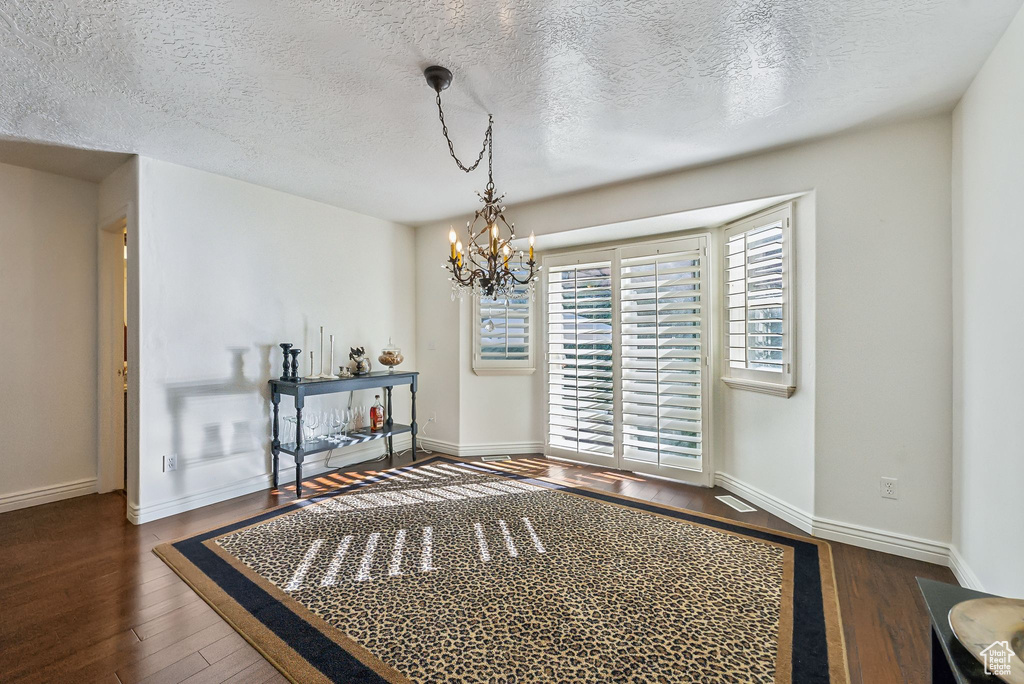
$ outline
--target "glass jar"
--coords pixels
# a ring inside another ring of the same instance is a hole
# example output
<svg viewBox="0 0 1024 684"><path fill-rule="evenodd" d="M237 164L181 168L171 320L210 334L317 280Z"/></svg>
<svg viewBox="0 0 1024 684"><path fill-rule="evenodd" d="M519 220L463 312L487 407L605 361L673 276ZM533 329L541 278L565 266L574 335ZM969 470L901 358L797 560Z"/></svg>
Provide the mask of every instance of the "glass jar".
<svg viewBox="0 0 1024 684"><path fill-rule="evenodd" d="M393 344L390 338L387 346L383 347L377 360L384 366L388 367L390 372L394 372L394 367L400 364L404 361L404 357L401 352L401 349Z"/></svg>

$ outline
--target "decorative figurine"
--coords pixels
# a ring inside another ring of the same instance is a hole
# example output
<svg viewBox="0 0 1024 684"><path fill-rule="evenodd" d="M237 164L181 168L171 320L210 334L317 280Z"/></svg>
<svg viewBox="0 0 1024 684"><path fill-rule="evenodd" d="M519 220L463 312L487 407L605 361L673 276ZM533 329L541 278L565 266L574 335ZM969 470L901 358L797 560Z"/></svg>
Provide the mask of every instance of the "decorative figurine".
<svg viewBox="0 0 1024 684"><path fill-rule="evenodd" d="M388 346L384 347L379 355L378 360L381 364L389 368L389 373L393 373L394 367L402 363L404 358L399 347L393 345L390 337Z"/></svg>
<svg viewBox="0 0 1024 684"><path fill-rule="evenodd" d="M291 368L289 380L298 381L298 358L302 350L298 348L292 348L287 351L291 356Z"/></svg>
<svg viewBox="0 0 1024 684"><path fill-rule="evenodd" d="M341 378L348 378L352 377L352 372L346 364L339 366L338 376Z"/></svg>
<svg viewBox="0 0 1024 684"><path fill-rule="evenodd" d="M280 380L285 381L291 380L292 378L290 371L289 350L294 346L290 343L282 343L278 346L282 347L284 360L283 365L283 374L280 378Z"/></svg>
<svg viewBox="0 0 1024 684"><path fill-rule="evenodd" d="M371 368L370 360L365 357L366 352L364 347L357 347L355 348L350 348L350 358L352 362L350 366L355 375L364 375L369 373Z"/></svg>

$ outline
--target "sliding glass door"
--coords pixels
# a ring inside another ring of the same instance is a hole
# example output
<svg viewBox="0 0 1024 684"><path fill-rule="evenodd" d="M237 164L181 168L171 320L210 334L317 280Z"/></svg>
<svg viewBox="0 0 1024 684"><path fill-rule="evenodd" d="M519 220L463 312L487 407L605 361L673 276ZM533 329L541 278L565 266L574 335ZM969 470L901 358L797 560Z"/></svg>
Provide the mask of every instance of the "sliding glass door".
<svg viewBox="0 0 1024 684"><path fill-rule="evenodd" d="M703 236L559 256L545 260L548 403L548 450L554 456L702 484L710 484L705 445L706 415L710 407L710 385L707 375L710 365L709 323L707 238Z"/></svg>

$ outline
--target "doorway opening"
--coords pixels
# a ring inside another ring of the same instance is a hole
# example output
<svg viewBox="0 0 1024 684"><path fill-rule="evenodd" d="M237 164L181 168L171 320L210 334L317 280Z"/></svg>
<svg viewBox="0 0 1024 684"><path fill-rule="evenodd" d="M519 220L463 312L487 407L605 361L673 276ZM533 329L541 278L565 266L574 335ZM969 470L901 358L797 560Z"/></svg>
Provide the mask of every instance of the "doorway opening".
<svg viewBox="0 0 1024 684"><path fill-rule="evenodd" d="M129 422L130 390L129 375L135 370L129 367L129 274L128 226L126 216L121 218L100 227L98 238L99 298L98 345L99 349L98 378L98 454L98 488L100 492L120 490L128 494Z"/></svg>

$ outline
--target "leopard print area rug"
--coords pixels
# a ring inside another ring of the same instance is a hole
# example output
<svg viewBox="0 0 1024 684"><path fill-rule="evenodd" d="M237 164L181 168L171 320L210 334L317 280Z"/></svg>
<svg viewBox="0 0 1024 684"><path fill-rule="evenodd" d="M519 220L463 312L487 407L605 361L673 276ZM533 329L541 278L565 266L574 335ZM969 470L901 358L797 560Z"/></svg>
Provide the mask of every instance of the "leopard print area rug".
<svg viewBox="0 0 1024 684"><path fill-rule="evenodd" d="M667 684L690 682L848 682L830 551L827 543L583 488L524 478L481 464L440 457L391 471L325 496L293 503L207 533L157 547L156 552L289 679L300 682L655 682Z"/></svg>

